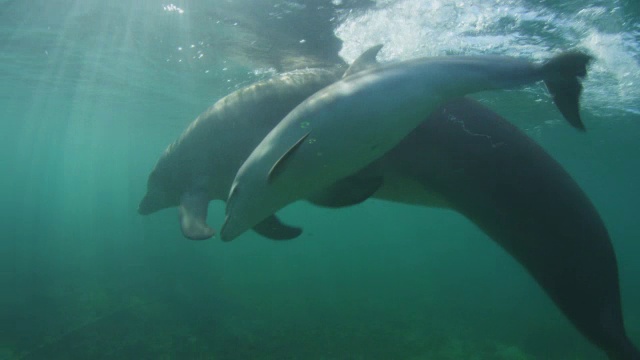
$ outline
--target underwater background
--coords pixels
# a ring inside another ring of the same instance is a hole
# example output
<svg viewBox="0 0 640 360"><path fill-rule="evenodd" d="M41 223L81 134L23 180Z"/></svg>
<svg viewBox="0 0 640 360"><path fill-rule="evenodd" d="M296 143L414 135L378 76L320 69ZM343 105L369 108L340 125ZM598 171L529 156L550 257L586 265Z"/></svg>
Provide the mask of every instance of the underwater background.
<svg viewBox="0 0 640 360"><path fill-rule="evenodd" d="M423 56L457 54L503 54L543 60L562 50L580 48L596 57L585 83L581 112L588 131L580 134L564 123L542 86L473 96L523 129L565 167L590 197L609 229L618 259L624 315L630 338L640 344L640 225L638 218L640 163L640 3L636 0L579 1L543 0L405 0L195 1L0 0L0 360L20 359L605 359L604 355L575 330L521 266L465 218L453 211L394 204L373 199L348 209L326 210L299 201L278 213L288 223L304 226L300 239L275 243L251 232L228 244L215 238L199 243L182 238L175 207L143 218L135 210L145 192L147 176L161 153L199 113L228 93L283 70L352 61L365 49L380 42L385 45L378 59L384 62ZM225 216L222 201L210 205L209 222L218 230Z"/></svg>

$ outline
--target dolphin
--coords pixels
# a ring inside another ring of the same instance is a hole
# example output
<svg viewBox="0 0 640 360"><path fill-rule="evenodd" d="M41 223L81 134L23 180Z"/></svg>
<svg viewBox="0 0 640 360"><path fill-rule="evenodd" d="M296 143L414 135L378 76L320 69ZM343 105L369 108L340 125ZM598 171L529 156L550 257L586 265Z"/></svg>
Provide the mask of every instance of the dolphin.
<svg viewBox="0 0 640 360"><path fill-rule="evenodd" d="M523 265L582 334L605 351L612 360L638 360L638 352L626 335L621 316L616 262L607 232L595 208L566 171L534 141L491 110L472 100L459 98L441 106L386 155L363 169L310 196L308 200L319 206L339 207L357 204L371 196L384 200L415 205L448 207L468 217ZM336 68L328 72L312 69L277 76L231 94L202 115L161 157L149 178L148 191L138 209L143 214L178 205L189 220L199 222L198 229L205 229L208 199L224 199L242 159L226 157L224 138L242 139L234 142L234 151L251 151L241 145L256 147L259 135L249 138L247 131L262 131L262 137L282 119L257 110L281 100L293 108L297 103L287 100L286 93L294 97L304 81L332 82L339 79L341 71ZM375 56L381 47L377 46L367 51L348 68L346 76L376 65ZM264 236L279 239L296 237L301 231L279 224L270 224L260 233ZM567 263L590 264L591 269L578 268L575 274L583 274L580 278L572 279L564 266L563 257ZM208 131L209 141L200 140L182 149L198 131ZM179 163L186 155L176 156L175 152L194 151L188 163ZM605 249L600 258L594 253L582 252L583 242L589 245L583 249ZM550 251L526 252L537 243ZM223 121L239 121L247 127L223 125ZM562 194L563 207L557 207L556 194ZM280 94L269 99L266 94L275 91ZM194 210L188 198L200 206ZM242 117L243 111L248 116L259 113L258 117ZM204 157L205 150L217 156ZM609 309L597 299L606 299ZM575 256L584 256L583 260L570 260ZM209 159L212 168L208 168L204 159ZM597 282L589 281L593 273ZM562 252L555 256L557 246ZM566 229L578 229L575 234ZM205 238L197 232L195 238ZM553 277L554 271L562 276Z"/></svg>
<svg viewBox="0 0 640 360"><path fill-rule="evenodd" d="M592 57L581 53L563 53L542 64L534 64L522 59L494 56L424 58L368 69L346 77L314 94L291 111L258 145L240 167L231 187L226 207L226 217L220 233L222 240L230 241L293 201L306 198L364 167L389 151L441 104L450 99L478 91L516 87L542 80L546 85L560 111L575 128L585 130L579 115L578 99L582 88L578 78L586 75L586 67Z"/></svg>
<svg viewBox="0 0 640 360"><path fill-rule="evenodd" d="M509 122L476 101L465 98L457 98L441 106L387 154L363 169L314 194L308 201L324 207L340 207L358 203L369 183L382 183L373 198L414 205L450 208L467 217L519 262L525 268L576 328L591 342L606 352L610 360L640 360L640 352L630 341L625 330L621 307L617 261L608 232L595 207L571 176L544 149Z"/></svg>
<svg viewBox="0 0 640 360"><path fill-rule="evenodd" d="M214 200L226 200L233 179L240 166L255 147L279 121L297 105L317 91L340 79L346 71L342 65L329 68L313 68L287 72L238 90L224 97L195 119L177 140L169 145L152 170L147 180L147 191L137 208L140 214L147 215L166 208L178 206L182 233L188 239L201 240L212 237L216 232L206 223L209 201ZM276 240L294 239L301 233L301 229L281 223L277 217L269 216L252 228L263 236ZM382 46L376 45L367 50L346 70L349 75L376 65L376 55Z"/></svg>

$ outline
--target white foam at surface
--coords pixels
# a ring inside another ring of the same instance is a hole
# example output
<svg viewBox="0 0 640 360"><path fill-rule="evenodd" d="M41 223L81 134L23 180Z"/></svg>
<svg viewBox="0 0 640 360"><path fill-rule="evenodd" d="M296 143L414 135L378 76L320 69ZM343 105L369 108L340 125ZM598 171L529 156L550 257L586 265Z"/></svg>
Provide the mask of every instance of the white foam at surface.
<svg viewBox="0 0 640 360"><path fill-rule="evenodd" d="M496 54L525 57L538 61L546 59L563 50L576 48L587 52L596 58L584 83L583 107L596 115L609 114L612 110L640 114L640 45L635 42L633 34L625 32L623 12L614 0L609 8L601 6L584 7L573 13L557 13L543 7L536 7L519 0L387 0L378 2L375 8L362 12L353 12L346 15L336 30L336 35L344 41L340 55L350 63L365 49L376 44L385 44L378 58L383 62L401 60L423 56L436 56L452 54Z"/></svg>

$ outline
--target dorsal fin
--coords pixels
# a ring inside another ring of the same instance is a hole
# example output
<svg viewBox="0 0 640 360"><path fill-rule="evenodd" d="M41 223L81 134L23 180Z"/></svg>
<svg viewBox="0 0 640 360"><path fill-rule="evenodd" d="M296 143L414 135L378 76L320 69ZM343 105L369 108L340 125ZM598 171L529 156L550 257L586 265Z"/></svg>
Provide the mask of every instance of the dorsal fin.
<svg viewBox="0 0 640 360"><path fill-rule="evenodd" d="M271 168L268 173L267 178L268 183L271 183L281 172L286 164L287 161L297 148L301 145L311 132L311 129L300 138L280 157L274 164Z"/></svg>
<svg viewBox="0 0 640 360"><path fill-rule="evenodd" d="M378 44L369 48L358 57L345 72L343 75L343 78L368 69L374 66L379 65L375 58L383 46L382 44Z"/></svg>

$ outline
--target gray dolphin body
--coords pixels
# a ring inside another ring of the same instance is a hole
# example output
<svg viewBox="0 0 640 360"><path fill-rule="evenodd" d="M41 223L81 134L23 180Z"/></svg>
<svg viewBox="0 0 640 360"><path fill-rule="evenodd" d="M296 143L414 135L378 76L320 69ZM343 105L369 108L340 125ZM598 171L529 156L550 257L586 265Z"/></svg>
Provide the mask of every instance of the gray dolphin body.
<svg viewBox="0 0 640 360"><path fill-rule="evenodd" d="M154 167L147 182L147 192L137 208L140 214L147 215L166 208L178 206L180 213L180 225L184 236L195 241L211 238L216 233L207 223L207 212L210 200L226 200L235 174L254 148L291 110L312 94L345 76L356 73L377 65L376 56L383 45L375 45L364 52L347 68L339 65L329 69L313 68L284 73L235 91L221 99L194 120L178 139L167 148ZM285 225L276 216L269 216L253 227L257 233L274 240L287 240L299 236L302 229Z"/></svg>
<svg viewBox="0 0 640 360"><path fill-rule="evenodd" d="M594 206L570 175L541 147L505 119L473 100L460 98L443 105L385 156L353 175L316 194L311 200L318 205L334 207L348 205L350 197L361 192L361 184L382 182L374 198L419 205L451 207L472 221L525 267L538 283L579 331L593 343L605 351L611 360L640 360L638 349L629 341L624 327L620 299L617 262L607 230Z"/></svg>
<svg viewBox="0 0 640 360"><path fill-rule="evenodd" d="M566 53L556 57L543 64L534 64L522 59L492 56L424 58L378 67L349 76L319 91L292 110L261 142L241 166L234 180L227 200L226 217L220 233L222 240L232 240L291 202L306 198L367 165L394 147L440 105L448 100L474 92L511 88L539 81L545 82L556 104L567 120L576 127L583 128L579 115L578 99L582 88L578 78L586 75L586 66L590 60L589 56L579 53Z"/></svg>
<svg viewBox="0 0 640 360"><path fill-rule="evenodd" d="M149 176L147 184L147 192L137 208L140 214L147 215L168 207L179 207L181 229L185 237L195 240L211 238L216 232L206 224L208 205L211 200L226 200L233 179L238 169L254 148L289 111L317 91L340 79L346 67L336 66L330 69L314 68L283 73L238 90L224 97L193 121L180 137L165 150ZM301 229L283 224L274 216L270 216L252 228L265 237L277 240L284 240L296 237L301 233ZM382 46L376 45L362 53L346 71L346 75L355 73L377 64L375 58Z"/></svg>
<svg viewBox="0 0 640 360"><path fill-rule="evenodd" d="M140 203L138 211L144 215L169 207L179 206L181 228L185 237L199 241L211 237L216 233L206 223L208 205L211 200L225 200L236 171L253 149L276 124L293 108L309 96L340 78L344 69L327 70L321 69L311 69L285 73L236 91L220 100L195 120L175 142L168 147L156 164L148 178L147 193ZM277 218L271 217L254 229L263 235L272 238L290 238L299 235L299 229L279 225Z"/></svg>

